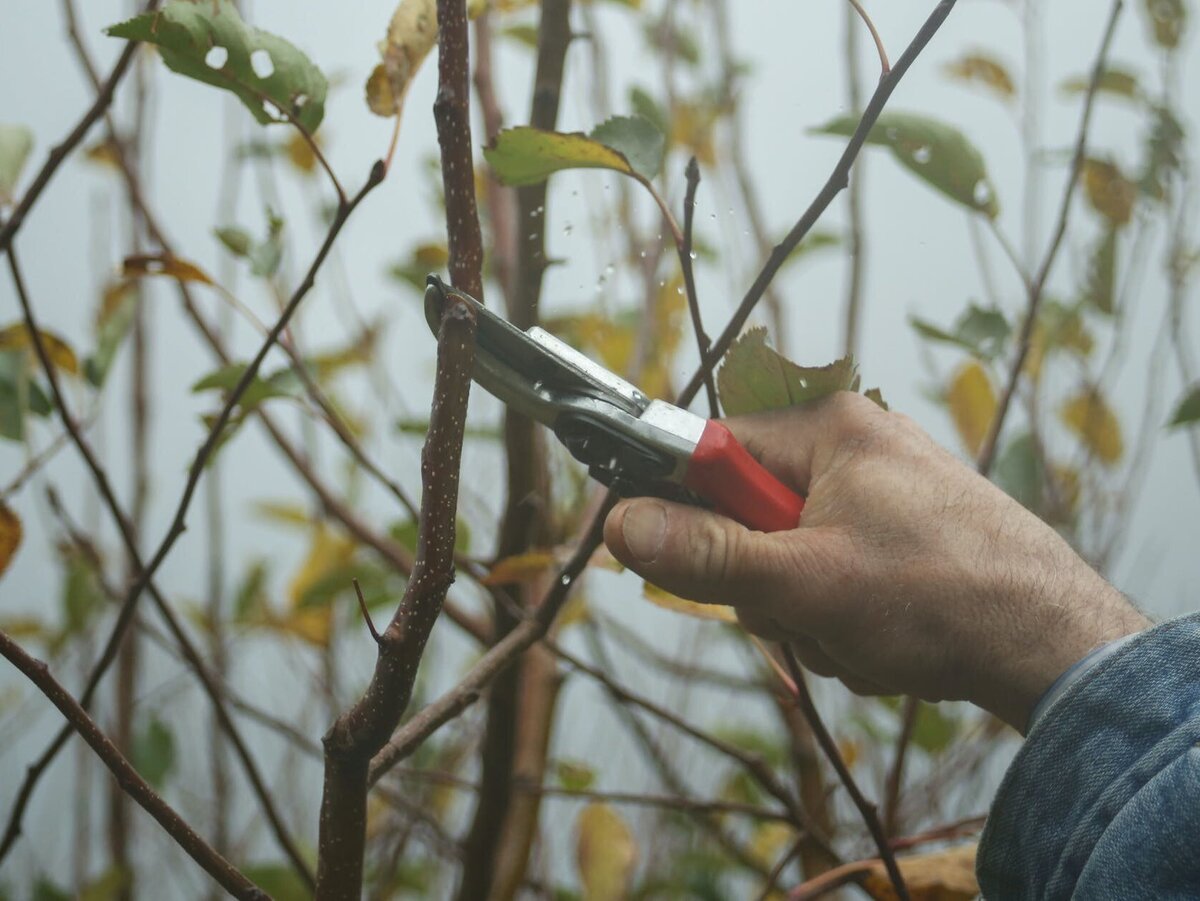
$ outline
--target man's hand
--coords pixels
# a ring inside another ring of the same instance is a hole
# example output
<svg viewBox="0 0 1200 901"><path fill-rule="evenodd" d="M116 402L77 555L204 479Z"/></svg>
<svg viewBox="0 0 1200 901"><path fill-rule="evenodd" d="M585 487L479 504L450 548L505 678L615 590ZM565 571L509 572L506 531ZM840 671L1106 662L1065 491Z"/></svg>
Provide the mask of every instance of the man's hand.
<svg viewBox="0 0 1200 901"><path fill-rule="evenodd" d="M756 533L712 512L650 498L623 501L608 515L605 542L620 562L669 591L696 601L734 605L745 628L763 637L791 643L804 664L818 675L837 677L858 694L911 693L928 700L965 699L984 707L1023 732L1035 702L1061 673L1099 644L1145 628L1149 622L1081 559L1054 530L937 445L907 416L886 412L859 395L841 392L811 406L727 421L735 436L775 475L808 498L799 529L773 534Z"/></svg>

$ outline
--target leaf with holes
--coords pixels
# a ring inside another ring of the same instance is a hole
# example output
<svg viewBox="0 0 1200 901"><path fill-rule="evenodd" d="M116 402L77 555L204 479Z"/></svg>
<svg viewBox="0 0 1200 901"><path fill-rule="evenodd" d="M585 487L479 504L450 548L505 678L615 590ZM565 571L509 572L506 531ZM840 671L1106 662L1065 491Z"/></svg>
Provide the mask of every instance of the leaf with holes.
<svg viewBox="0 0 1200 901"><path fill-rule="evenodd" d="M1079 439L1090 452L1105 465L1113 465L1121 459L1124 450L1121 430L1119 421L1108 403L1098 390L1093 388L1084 391L1066 402L1060 410L1060 419Z"/></svg>
<svg viewBox="0 0 1200 901"><path fill-rule="evenodd" d="M0 124L0 204L11 202L16 185L33 145L33 136L31 130L23 125Z"/></svg>
<svg viewBox="0 0 1200 901"><path fill-rule="evenodd" d="M0 501L0 576L6 571L22 541L23 529L21 521L17 514L2 501Z"/></svg>
<svg viewBox="0 0 1200 901"><path fill-rule="evenodd" d="M1016 89L1013 79L1004 65L986 53L978 52L969 53L947 64L943 69L950 77L972 84L978 84L989 89L1005 102L1012 102L1016 96Z"/></svg>
<svg viewBox="0 0 1200 901"><path fill-rule="evenodd" d="M859 386L857 365L849 355L823 367L802 367L786 359L766 344L766 328L758 327L749 330L736 340L725 356L718 374L718 386L721 403L728 416L735 416L804 404L841 390L857 391Z"/></svg>
<svg viewBox="0 0 1200 901"><path fill-rule="evenodd" d="M648 181L657 175L662 166L665 150L665 139L662 131L646 118L641 116L614 116L592 130L591 138L621 153L636 172Z"/></svg>
<svg viewBox="0 0 1200 901"><path fill-rule="evenodd" d="M306 55L286 40L243 23L234 0L169 0L160 11L141 15L106 29L110 36L156 44L166 65L177 73L234 93L262 125L290 119L312 135L322 122L327 88L326 78Z"/></svg>
<svg viewBox="0 0 1200 901"><path fill-rule="evenodd" d="M1123 226L1130 221L1138 191L1137 186L1124 175L1116 164L1110 161L1090 158L1084 161L1082 174L1086 195L1091 206L1115 227Z"/></svg>
<svg viewBox="0 0 1200 901"><path fill-rule="evenodd" d="M555 172L568 169L591 168L607 169L638 178L638 173L622 153L599 140L581 133L564 133L544 130L528 126L521 126L500 131L484 151L484 156L499 180L508 185L519 186L541 183Z"/></svg>
<svg viewBox="0 0 1200 901"><path fill-rule="evenodd" d="M576 861L585 901L620 901L628 896L632 878L638 855L635 839L629 827L613 807L604 803L591 803L582 810L577 821Z"/></svg>
<svg viewBox="0 0 1200 901"><path fill-rule="evenodd" d="M964 445L972 455L978 453L991 425L997 406L997 398L988 375L979 363L972 361L960 367L951 381L945 399L958 434Z"/></svg>
<svg viewBox="0 0 1200 901"><path fill-rule="evenodd" d="M211 285L216 283L197 265L186 260L164 254L130 255L123 260L122 275L126 278L138 278L156 276L170 277L182 282L194 282Z"/></svg>
<svg viewBox="0 0 1200 901"><path fill-rule="evenodd" d="M700 619L733 624L737 623L737 617L733 607L715 604L705 604L680 598L649 582L643 582L643 597L658 607Z"/></svg>
<svg viewBox="0 0 1200 901"><path fill-rule="evenodd" d="M925 116L901 112L883 112L867 135L866 142L889 148L898 161L935 189L964 206L993 218L999 214L999 204L982 156L976 147L956 128ZM813 130L819 134L852 136L859 123L857 116L844 116Z"/></svg>
<svg viewBox="0 0 1200 901"><path fill-rule="evenodd" d="M411 83L424 60L437 42L437 21L436 0L401 0L396 7L389 23L385 39L378 45L382 61L371 73L365 86L365 92L368 108L377 115L387 117L399 115Z"/></svg>
<svg viewBox="0 0 1200 901"><path fill-rule="evenodd" d="M1185 394L1177 404L1168 425L1172 427L1192 425L1200 421L1200 383L1192 386Z"/></svg>

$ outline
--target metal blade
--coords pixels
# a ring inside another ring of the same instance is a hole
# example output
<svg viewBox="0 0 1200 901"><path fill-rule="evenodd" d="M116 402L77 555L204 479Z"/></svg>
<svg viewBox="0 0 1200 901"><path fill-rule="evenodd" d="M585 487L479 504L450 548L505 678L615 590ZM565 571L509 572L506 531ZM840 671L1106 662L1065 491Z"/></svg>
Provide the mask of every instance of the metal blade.
<svg viewBox="0 0 1200 901"><path fill-rule="evenodd" d="M488 310L474 298L443 283L434 275L426 281L425 310L427 321L434 334L438 333L443 308L447 295L452 294L470 304L477 317L476 343L477 347L473 377L484 388L507 404L548 425L553 425L562 407L555 394L572 393L598 398L637 417L646 409L650 400L635 387L540 328L523 331Z"/></svg>

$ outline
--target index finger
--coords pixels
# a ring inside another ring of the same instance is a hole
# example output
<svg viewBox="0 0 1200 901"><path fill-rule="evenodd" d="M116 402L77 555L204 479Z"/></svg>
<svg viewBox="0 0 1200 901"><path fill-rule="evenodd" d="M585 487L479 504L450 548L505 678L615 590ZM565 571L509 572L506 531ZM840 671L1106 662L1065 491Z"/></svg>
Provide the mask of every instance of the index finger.
<svg viewBox="0 0 1200 901"><path fill-rule="evenodd" d="M809 404L729 418L724 422L740 443L773 475L795 490L807 496L812 480L828 467L837 451L849 443L860 441L880 426L884 411L872 401L854 392L840 391Z"/></svg>

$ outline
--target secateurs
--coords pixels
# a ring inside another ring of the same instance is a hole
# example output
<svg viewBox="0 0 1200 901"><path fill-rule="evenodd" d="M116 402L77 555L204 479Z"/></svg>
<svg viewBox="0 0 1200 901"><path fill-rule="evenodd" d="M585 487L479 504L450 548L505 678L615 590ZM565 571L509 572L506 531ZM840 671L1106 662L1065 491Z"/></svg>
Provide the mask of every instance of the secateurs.
<svg viewBox="0 0 1200 901"><path fill-rule="evenodd" d="M708 506L758 532L795 529L805 502L760 465L719 421L706 419L663 401L650 399L637 388L541 328L518 329L468 295L450 287L432 274L427 280L424 313L436 336L447 295L452 294L468 303L477 315L476 348L473 379L501 401L549 427L575 458L587 465L591 476L624 496L656 496Z"/></svg>

